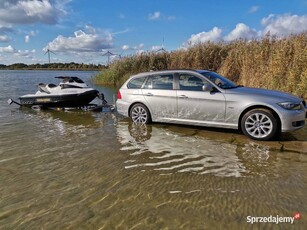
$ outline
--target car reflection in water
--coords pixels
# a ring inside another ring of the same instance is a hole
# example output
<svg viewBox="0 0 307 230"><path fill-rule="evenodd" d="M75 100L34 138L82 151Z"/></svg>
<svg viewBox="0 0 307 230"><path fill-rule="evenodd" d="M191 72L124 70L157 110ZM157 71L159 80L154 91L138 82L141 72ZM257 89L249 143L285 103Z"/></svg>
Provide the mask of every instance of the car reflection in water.
<svg viewBox="0 0 307 230"><path fill-rule="evenodd" d="M101 113L82 111L67 111L45 110L34 110L27 108L21 108L16 111L21 117L25 117L26 121L34 128L36 134L39 138L40 142L49 145L54 145L55 142L58 145L72 146L72 147L80 145L92 152L91 148L99 148L96 142L101 142L101 135L106 139L106 135L110 136L110 133L115 133L114 127L114 123L116 123L117 117L112 113ZM74 152L82 152L79 147L74 150ZM114 146L111 142L109 146Z"/></svg>
<svg viewBox="0 0 307 230"><path fill-rule="evenodd" d="M138 168L142 170L157 170L164 174L179 172L179 173L190 172L201 174L213 174L217 176L230 177L240 177L245 175L248 171L237 155L237 146L229 143L223 143L213 140L206 139L195 135L185 135L181 133L177 133L167 129L167 128L142 124L137 124L123 121L118 123L117 128L117 133L118 139L122 146L121 150L125 151L129 151L131 158L125 162L125 169ZM266 160L268 155L264 155Z"/></svg>

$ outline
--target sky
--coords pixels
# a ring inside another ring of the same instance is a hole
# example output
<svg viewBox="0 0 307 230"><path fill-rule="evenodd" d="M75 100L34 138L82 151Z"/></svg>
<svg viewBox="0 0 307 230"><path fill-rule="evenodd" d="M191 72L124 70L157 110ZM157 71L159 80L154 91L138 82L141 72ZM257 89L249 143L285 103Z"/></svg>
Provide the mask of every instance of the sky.
<svg viewBox="0 0 307 230"><path fill-rule="evenodd" d="M107 64L108 60L107 51L111 52L110 60L145 52L157 52L162 48L168 51L172 51L180 49L185 49L196 44L209 41L216 42L222 41L229 42L238 39L259 39L268 33L282 37L292 34L300 33L307 30L307 0L154 0L0 0L0 64L8 65L13 63L40 64L49 63L47 51L50 50L50 62L55 63L59 62L64 63L73 62L91 64Z"/></svg>

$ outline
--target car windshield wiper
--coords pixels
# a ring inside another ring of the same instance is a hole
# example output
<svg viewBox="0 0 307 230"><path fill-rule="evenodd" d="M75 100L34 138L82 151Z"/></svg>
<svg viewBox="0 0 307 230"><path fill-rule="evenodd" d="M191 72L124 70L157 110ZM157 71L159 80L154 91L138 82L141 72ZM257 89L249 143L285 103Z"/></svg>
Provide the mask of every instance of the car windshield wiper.
<svg viewBox="0 0 307 230"><path fill-rule="evenodd" d="M233 86L223 87L223 89L232 89L241 87L245 87L242 85L235 85L237 86Z"/></svg>
<svg viewBox="0 0 307 230"><path fill-rule="evenodd" d="M223 87L223 89L230 89L237 88L237 86L225 86L227 87Z"/></svg>

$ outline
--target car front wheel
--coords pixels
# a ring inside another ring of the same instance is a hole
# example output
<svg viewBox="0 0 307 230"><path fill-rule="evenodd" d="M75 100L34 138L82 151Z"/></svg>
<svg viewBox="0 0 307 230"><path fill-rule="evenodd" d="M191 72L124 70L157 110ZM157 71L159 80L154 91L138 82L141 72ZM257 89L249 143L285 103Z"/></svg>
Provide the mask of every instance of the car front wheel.
<svg viewBox="0 0 307 230"><path fill-rule="evenodd" d="M273 138L278 132L278 124L277 120L271 112L271 111L264 109L255 109L246 113L243 117L241 121L241 128L244 134L252 139L265 141Z"/></svg>
<svg viewBox="0 0 307 230"><path fill-rule="evenodd" d="M138 103L134 105L133 106L130 111L130 116L133 122L138 123L146 124L150 122L151 120L151 118L150 113L148 109L145 105Z"/></svg>

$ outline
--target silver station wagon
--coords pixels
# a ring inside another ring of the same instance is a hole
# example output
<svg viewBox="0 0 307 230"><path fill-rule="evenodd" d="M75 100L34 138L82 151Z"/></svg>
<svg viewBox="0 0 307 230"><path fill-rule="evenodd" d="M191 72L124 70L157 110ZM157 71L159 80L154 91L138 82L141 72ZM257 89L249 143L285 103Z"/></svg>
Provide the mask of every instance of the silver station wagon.
<svg viewBox="0 0 307 230"><path fill-rule="evenodd" d="M281 132L287 132L299 129L304 128L307 108L304 100L293 95L277 91L255 88L244 87L236 84L214 72L203 70L168 70L164 71L155 71L143 73L132 76L123 84L118 93L116 104L118 113L131 118L135 122L139 123L160 122L224 128L237 129L241 130L246 136L256 140L268 140L274 137Z"/></svg>

